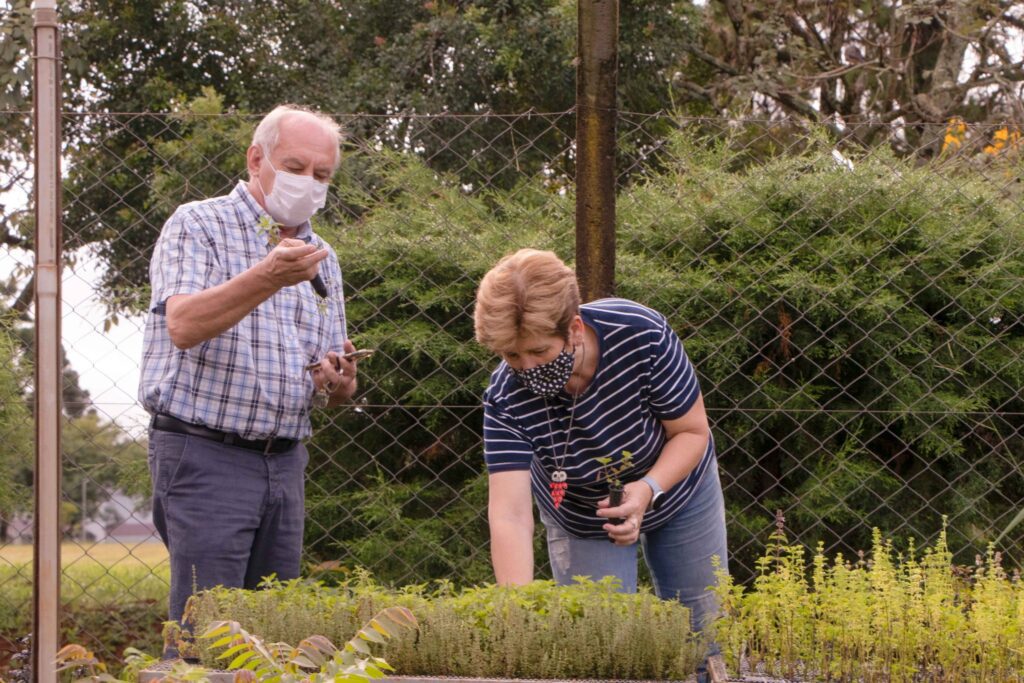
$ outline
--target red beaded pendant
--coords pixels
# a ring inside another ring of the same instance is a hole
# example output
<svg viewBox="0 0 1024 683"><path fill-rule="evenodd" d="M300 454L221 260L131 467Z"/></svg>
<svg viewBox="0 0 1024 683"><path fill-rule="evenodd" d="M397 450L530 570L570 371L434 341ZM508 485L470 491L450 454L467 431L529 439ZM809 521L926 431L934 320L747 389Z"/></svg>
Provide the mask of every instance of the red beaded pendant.
<svg viewBox="0 0 1024 683"><path fill-rule="evenodd" d="M555 508L558 509L564 497L568 486L567 481L567 473L563 470L557 469L552 474L549 485L553 502Z"/></svg>

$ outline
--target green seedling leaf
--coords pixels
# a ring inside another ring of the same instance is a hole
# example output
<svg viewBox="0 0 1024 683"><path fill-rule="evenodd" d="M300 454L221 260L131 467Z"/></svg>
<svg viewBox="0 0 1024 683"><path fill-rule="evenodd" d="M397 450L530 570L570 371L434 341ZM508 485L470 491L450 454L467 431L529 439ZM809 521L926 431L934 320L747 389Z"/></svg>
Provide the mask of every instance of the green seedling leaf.
<svg viewBox="0 0 1024 683"><path fill-rule="evenodd" d="M350 651L353 650L363 654L370 654L370 649L364 642L357 638L354 638L346 644L346 649Z"/></svg>
<svg viewBox="0 0 1024 683"><path fill-rule="evenodd" d="M214 638L221 635L229 633L233 633L231 622L222 621L214 623L205 633L200 636L200 638L207 639Z"/></svg>
<svg viewBox="0 0 1024 683"><path fill-rule="evenodd" d="M387 642L387 638L383 636L372 628L365 628L358 633L358 637L368 641L382 644Z"/></svg>
<svg viewBox="0 0 1024 683"><path fill-rule="evenodd" d="M303 655L297 655L291 659L291 663L303 668L312 669L318 668L319 665L310 660L309 658Z"/></svg>
<svg viewBox="0 0 1024 683"><path fill-rule="evenodd" d="M213 643L208 646L210 649L214 649L228 645L237 640L237 636L234 634L230 634L222 637Z"/></svg>
<svg viewBox="0 0 1024 683"><path fill-rule="evenodd" d="M244 650L249 650L250 648L249 644L243 642L235 645L229 648L219 655L218 654L217 659L227 659Z"/></svg>
<svg viewBox="0 0 1024 683"><path fill-rule="evenodd" d="M228 664L227 669L232 670L237 669L241 667L244 662L258 655L252 650L248 650L243 652L236 657Z"/></svg>

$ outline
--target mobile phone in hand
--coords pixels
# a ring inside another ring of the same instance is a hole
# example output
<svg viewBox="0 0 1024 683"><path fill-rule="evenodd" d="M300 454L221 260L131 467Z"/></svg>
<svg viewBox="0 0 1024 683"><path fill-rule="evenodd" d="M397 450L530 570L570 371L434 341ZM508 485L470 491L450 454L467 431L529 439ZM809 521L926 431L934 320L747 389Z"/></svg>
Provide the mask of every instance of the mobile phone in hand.
<svg viewBox="0 0 1024 683"><path fill-rule="evenodd" d="M356 361L370 357L375 353L375 349L361 349L340 355L346 360ZM307 365L307 370L314 370L320 367L321 363L319 361ZM340 370L340 364L335 363L335 368Z"/></svg>
<svg viewBox="0 0 1024 683"><path fill-rule="evenodd" d="M346 360L361 360L370 357L375 353L375 349L361 349L348 353L342 354L342 358Z"/></svg>

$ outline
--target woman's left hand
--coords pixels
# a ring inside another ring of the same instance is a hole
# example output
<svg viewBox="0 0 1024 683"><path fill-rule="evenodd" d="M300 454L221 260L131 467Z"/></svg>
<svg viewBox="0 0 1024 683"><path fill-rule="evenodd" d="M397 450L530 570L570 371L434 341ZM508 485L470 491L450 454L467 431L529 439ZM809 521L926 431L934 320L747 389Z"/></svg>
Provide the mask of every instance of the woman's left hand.
<svg viewBox="0 0 1024 683"><path fill-rule="evenodd" d="M605 523L602 528L608 533L610 539L617 545L630 545L637 542L639 538L641 524L653 493L650 487L642 481L630 482L624 486L623 502L618 507L609 507L608 497L598 502L598 516L606 518L620 518L625 521L621 524Z"/></svg>

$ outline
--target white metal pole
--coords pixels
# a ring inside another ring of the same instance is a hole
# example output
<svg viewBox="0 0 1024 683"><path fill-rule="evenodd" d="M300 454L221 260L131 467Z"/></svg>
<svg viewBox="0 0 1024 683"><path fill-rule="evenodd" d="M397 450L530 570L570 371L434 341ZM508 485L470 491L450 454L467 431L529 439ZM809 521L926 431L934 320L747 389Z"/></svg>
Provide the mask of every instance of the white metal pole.
<svg viewBox="0 0 1024 683"><path fill-rule="evenodd" d="M60 547L61 451L60 446L61 388L61 260L62 238L60 220L60 146L61 84L59 24L55 0L35 0L33 7L34 29L34 117L36 252L35 277L35 335L36 469L35 473L33 670L35 682L54 683L58 680L55 661L60 644Z"/></svg>

